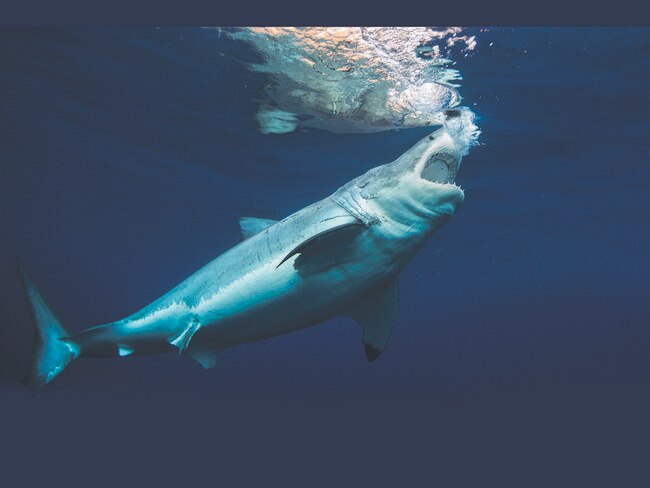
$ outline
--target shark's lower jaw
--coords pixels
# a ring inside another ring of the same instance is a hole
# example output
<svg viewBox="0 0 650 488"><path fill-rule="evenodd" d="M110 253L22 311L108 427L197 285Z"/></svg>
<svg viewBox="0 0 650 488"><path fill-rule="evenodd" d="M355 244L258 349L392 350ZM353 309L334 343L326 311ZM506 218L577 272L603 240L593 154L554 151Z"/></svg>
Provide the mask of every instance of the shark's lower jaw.
<svg viewBox="0 0 650 488"><path fill-rule="evenodd" d="M444 152L437 152L430 156L421 172L421 177L429 182L445 184L454 182L459 166L459 162L452 154Z"/></svg>

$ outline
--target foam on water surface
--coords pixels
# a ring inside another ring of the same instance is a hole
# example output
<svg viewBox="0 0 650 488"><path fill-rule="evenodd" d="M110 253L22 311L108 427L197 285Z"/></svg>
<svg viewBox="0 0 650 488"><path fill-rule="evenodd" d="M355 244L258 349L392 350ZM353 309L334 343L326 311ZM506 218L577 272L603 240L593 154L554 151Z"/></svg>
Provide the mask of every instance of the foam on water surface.
<svg viewBox="0 0 650 488"><path fill-rule="evenodd" d="M467 53L476 47L476 37L467 35L460 27L435 28L429 27L281 27L256 27L230 31L230 37L250 43L262 56L263 62L249 65L251 69L266 74L267 78L256 116L261 132L280 133L290 132L301 126L313 127L334 132L358 133L434 125L439 123L438 112L460 105L461 99L456 87L461 77L450 58L455 52Z"/></svg>

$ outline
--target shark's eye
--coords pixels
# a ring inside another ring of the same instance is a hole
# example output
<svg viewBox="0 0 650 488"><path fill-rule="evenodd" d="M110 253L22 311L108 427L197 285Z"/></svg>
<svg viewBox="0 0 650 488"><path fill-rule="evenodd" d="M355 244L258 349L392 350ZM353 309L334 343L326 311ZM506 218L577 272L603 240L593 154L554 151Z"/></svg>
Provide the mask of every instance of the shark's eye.
<svg viewBox="0 0 650 488"><path fill-rule="evenodd" d="M421 173L421 177L426 180L439 183L446 183L453 182L457 172L458 167L458 163L452 155L448 153L434 153L429 159Z"/></svg>

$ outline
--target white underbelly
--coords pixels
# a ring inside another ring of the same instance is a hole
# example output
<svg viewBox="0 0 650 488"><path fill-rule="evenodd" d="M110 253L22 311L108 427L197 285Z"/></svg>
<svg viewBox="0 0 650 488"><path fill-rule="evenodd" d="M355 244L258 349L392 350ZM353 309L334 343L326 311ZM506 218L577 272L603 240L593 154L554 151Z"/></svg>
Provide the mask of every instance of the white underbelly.
<svg viewBox="0 0 650 488"><path fill-rule="evenodd" d="M203 298L194 309L203 329L196 339L202 336L224 347L250 342L278 335L321 322L335 316L369 290L390 278L391 268L384 263L375 262L376 253L367 252L368 259L357 260L331 267L309 276L303 276L294 268L295 256L278 267L275 262L266 264L242 276L210 297Z"/></svg>

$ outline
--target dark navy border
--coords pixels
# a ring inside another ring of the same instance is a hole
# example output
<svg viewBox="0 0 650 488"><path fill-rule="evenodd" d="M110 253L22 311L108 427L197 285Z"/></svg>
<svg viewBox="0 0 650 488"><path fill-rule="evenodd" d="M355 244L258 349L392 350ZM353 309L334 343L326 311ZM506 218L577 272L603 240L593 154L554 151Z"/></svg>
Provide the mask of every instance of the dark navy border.
<svg viewBox="0 0 650 488"><path fill-rule="evenodd" d="M99 4L88 0L21 0L6 3L0 16L0 26L66 26L89 25L103 26L152 25L217 26L266 25L431 25L504 26L650 26L650 9L638 0L617 0L613 2L588 2L576 0L314 0L187 0L172 2L164 0L115 0Z"/></svg>

